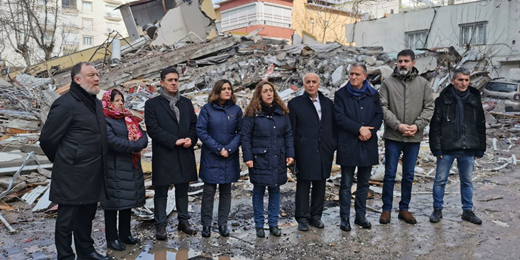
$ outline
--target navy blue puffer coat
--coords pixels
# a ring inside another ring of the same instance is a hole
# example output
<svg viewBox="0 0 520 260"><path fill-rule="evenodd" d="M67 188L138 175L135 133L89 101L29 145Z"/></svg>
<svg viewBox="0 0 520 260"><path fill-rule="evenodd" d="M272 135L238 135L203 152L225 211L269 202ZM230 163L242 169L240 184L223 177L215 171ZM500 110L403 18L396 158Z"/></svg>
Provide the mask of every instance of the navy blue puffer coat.
<svg viewBox="0 0 520 260"><path fill-rule="evenodd" d="M274 112L274 116L268 116L266 113L262 112L253 117L245 116L242 128L242 149L244 162L253 160L253 168L249 168L249 176L252 183L256 185L274 187L286 183L287 177L286 158L294 158L293 138L292 134L291 125L288 115L283 115L282 110L278 107Z"/></svg>
<svg viewBox="0 0 520 260"><path fill-rule="evenodd" d="M225 184L235 182L238 180L240 174L239 155L238 149L241 138L240 133L242 122L242 112L241 108L229 101L222 107L214 103L208 103L203 106L198 117L196 129L199 138L203 144L201 152L201 158L199 176L205 183L214 184ZM229 156L226 158L221 156L220 153L223 148L227 150Z"/></svg>
<svg viewBox="0 0 520 260"><path fill-rule="evenodd" d="M132 152L141 152L148 144L147 135L143 131L143 137L136 141L129 141L127 127L124 119L117 119L105 118L107 130L108 148L107 164L108 166L108 182L107 189L110 199L108 200L103 197L101 201L101 207L106 210L123 210L141 206L145 204L145 194L143 173L139 163L139 169L136 169L132 163Z"/></svg>

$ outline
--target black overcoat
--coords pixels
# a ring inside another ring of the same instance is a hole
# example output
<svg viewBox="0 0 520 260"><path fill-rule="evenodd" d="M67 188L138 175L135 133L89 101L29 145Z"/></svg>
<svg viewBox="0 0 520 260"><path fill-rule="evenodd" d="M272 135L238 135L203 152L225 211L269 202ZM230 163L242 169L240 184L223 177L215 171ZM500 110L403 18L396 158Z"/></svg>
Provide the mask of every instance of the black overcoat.
<svg viewBox="0 0 520 260"><path fill-rule="evenodd" d="M128 132L124 118L118 119L106 118L108 146L108 181L107 190L109 194L110 200L101 199L101 207L106 210L121 210L133 208L141 206L145 204L145 194L143 173L139 160L139 169L135 168L132 162L132 153L141 151L148 145L147 134L143 131L143 137L135 141L128 140Z"/></svg>
<svg viewBox="0 0 520 260"><path fill-rule="evenodd" d="M51 107L47 120L42 129L39 141L42 149L53 165L50 192L50 200L59 204L71 205L92 204L100 201L100 196L106 180L107 165L106 161L107 147L105 119L101 102L78 85L73 82L69 92L55 100Z"/></svg>
<svg viewBox="0 0 520 260"><path fill-rule="evenodd" d="M319 102L321 107L322 117L320 121L315 107L306 91L304 94L289 101L288 105L290 112L289 116L290 118L294 140L295 158L298 171L297 178L310 181L329 179L332 166L334 153L337 147L336 132L336 127L334 117L334 105L332 101L319 92Z"/></svg>
<svg viewBox="0 0 520 260"><path fill-rule="evenodd" d="M380 128L382 124L383 114L378 92L374 89L368 94L360 98L355 97L347 90L347 86L339 89L335 94L335 98L334 102L336 123L338 124L338 151L336 157L337 164L344 166L370 166L379 164L378 146L376 133ZM375 128L371 130L371 138L366 141L359 140L359 129L363 126L370 126Z"/></svg>
<svg viewBox="0 0 520 260"><path fill-rule="evenodd" d="M152 181L153 185L168 185L173 184L186 183L197 180L197 173L195 157L193 148L197 142L196 127L197 119L192 102L187 98L181 96L176 105L180 111L180 123L169 105L169 101L160 95L145 102L145 122L148 134L152 140ZM179 138L191 138L192 145L187 148L174 145Z"/></svg>

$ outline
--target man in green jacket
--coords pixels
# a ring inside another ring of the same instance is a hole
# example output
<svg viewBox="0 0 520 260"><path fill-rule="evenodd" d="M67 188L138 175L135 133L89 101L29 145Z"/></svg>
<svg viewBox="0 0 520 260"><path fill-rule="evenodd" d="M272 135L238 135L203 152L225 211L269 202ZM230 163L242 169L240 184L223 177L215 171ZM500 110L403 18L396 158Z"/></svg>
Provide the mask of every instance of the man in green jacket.
<svg viewBox="0 0 520 260"><path fill-rule="evenodd" d="M397 56L397 66L391 77L383 81L380 91L381 103L384 115L385 128L383 137L385 141L385 172L382 197L383 203L383 211L380 218L380 224L386 224L390 223L393 198L393 190L398 163L401 153L403 154L402 160L403 176L401 183L401 200L399 204L399 218L410 224L415 224L416 220L408 210L411 198L412 184L414 177L414 170L423 135L424 128L428 125L434 111L434 102L431 89L428 81L418 75L418 71L415 67L415 53L411 50L402 50Z"/></svg>

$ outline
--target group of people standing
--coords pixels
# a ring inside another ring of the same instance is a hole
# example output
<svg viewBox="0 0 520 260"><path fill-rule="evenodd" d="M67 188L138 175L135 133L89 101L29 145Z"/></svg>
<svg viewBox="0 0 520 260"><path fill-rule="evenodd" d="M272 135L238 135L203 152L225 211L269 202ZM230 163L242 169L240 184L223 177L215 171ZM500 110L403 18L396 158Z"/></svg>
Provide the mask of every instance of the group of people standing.
<svg viewBox="0 0 520 260"><path fill-rule="evenodd" d="M482 156L486 148L483 115L479 92L469 86L469 70L455 69L450 85L444 89L435 104L427 81L420 77L415 67L415 54L410 49L398 53L397 66L392 76L384 81L379 92L368 83L366 65L359 63L350 64L349 81L336 92L333 102L319 91L320 77L310 72L303 77L305 94L292 99L287 106L278 95L274 84L264 80L256 85L249 104L244 111L237 105L232 84L227 80L217 80L197 118L192 102L179 93L179 74L172 66L161 71L161 94L145 102L146 133L139 126L140 119L124 108L124 95L118 90L107 91L100 102L95 95L99 93L99 76L92 63L79 63L72 68L70 91L54 102L40 136L40 145L50 160L54 163L50 199L59 204L55 238L59 259L75 259L71 246L73 233L78 259L109 259L94 250L91 229L99 200L105 215L107 247L116 250L125 250L125 244L136 244L140 241L130 231L131 209L145 204L144 183L139 154L148 144L147 135L152 139L152 180L155 190L154 200L155 236L160 241L168 238L166 206L170 185L174 185L178 224L178 230L190 235L196 234L198 230L189 224L188 195L189 183L200 178L204 181L201 210L202 237L211 237L214 198L219 189L218 232L223 237L229 236L228 222L231 206L231 183L236 182L240 175L239 146L242 150L244 164L249 168L249 177L254 186L252 198L256 236L265 237L264 194L268 191L268 222L270 235L279 236L280 186L287 182L287 167L293 167L297 177L295 204L295 217L300 231L308 231L310 227L323 228L322 213L324 208L326 181L330 176L335 150L337 164L341 165L340 211L340 229L350 231L351 189L355 175L357 179L354 223L363 228L372 228L366 217L366 203L372 166L379 163L377 132L385 121L385 173L383 189L383 211L378 222L390 224L395 176L402 153L403 176L398 218L415 225L416 220L409 211L414 169L424 129L431 121L430 142L432 153L438 156L436 177L433 191L434 209L429 221L436 223L442 218L443 194L453 159L458 160L463 210L462 219L478 224L482 221L473 213L471 176L474 159ZM199 177L197 171L194 148L199 138L202 143Z"/></svg>

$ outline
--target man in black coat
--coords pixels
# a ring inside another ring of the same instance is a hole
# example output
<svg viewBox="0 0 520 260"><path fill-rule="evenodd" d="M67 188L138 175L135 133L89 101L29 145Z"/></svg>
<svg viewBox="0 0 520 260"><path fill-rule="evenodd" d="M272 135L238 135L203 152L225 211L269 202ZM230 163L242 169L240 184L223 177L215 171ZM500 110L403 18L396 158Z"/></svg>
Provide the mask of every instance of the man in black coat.
<svg viewBox="0 0 520 260"><path fill-rule="evenodd" d="M341 165L340 210L341 223L340 228L345 231L351 231L350 223L351 191L352 185L356 168L357 168L357 186L355 202L355 219L354 223L364 228L371 228L371 224L366 218L366 203L369 187L369 180L371 173L372 165L377 165L379 161L377 137L376 133L382 124L383 114L377 90L371 87L367 79L367 73L366 66L361 63L355 63L351 65L349 73L349 82L335 93L335 98L334 102L336 123L338 124L338 151L336 157L337 164Z"/></svg>
<svg viewBox="0 0 520 260"><path fill-rule="evenodd" d="M445 188L452 165L455 159L457 160L458 174L460 178L461 199L463 212L462 219L475 224L481 224L482 220L474 214L472 198L473 197L472 174L474 169L475 159L483 156L486 149L486 135L485 118L479 91L470 86L470 71L464 68L455 69L452 75L451 84L446 87L435 101L435 110L430 124L429 141L431 151L437 158L436 174L433 189L433 205L434 209L429 220L434 223L439 222L442 217L443 201Z"/></svg>
<svg viewBox="0 0 520 260"><path fill-rule="evenodd" d="M319 91L320 80L318 75L313 73L309 73L304 76L304 83L305 93L302 95L293 99L288 103L290 120L292 125L297 173L297 186L295 202L296 206L295 213L295 217L298 223L298 229L302 231L309 231L309 224L317 228L323 228L324 224L321 220L324 204L325 197L326 179L330 177L334 152L337 145L334 118L334 107L333 102ZM309 207L309 194L312 184L312 190L310 208Z"/></svg>
<svg viewBox="0 0 520 260"><path fill-rule="evenodd" d="M167 237L166 227L167 223L166 209L168 192L170 184L175 184L175 198L179 224L177 229L189 235L196 234L196 230L189 225L188 200L188 194L189 182L197 180L196 163L193 147L197 144L196 128L197 118L191 100L180 95L178 86L179 74L174 68L170 67L161 71L161 84L160 95L149 100L145 104L145 121L148 133L152 140L152 182L155 187L154 206L154 212L156 228L156 238L164 241Z"/></svg>
<svg viewBox="0 0 520 260"><path fill-rule="evenodd" d="M98 254L93 247L94 242L91 236L92 224L103 187L106 181L107 166L106 162L107 146L106 126L101 102L94 96L100 92L99 83L99 75L92 63L77 63L72 69L71 74L72 81L69 92L57 99L52 105L46 122L42 129L40 137L40 146L50 161L54 163L50 191L50 200L59 204L55 230L55 241L58 255L58 259L75 259L75 255L71 247L73 233L78 259L108 259L108 257Z"/></svg>

